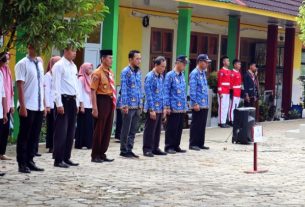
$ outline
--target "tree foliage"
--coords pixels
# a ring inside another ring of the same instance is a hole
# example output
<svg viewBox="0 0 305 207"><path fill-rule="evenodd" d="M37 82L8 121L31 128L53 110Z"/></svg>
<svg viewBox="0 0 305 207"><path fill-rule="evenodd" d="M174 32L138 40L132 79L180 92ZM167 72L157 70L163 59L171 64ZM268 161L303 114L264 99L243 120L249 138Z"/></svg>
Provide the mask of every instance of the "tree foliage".
<svg viewBox="0 0 305 207"><path fill-rule="evenodd" d="M300 34L299 36L302 41L305 42L305 5L303 2L299 9L299 14L297 18L297 22L300 28Z"/></svg>
<svg viewBox="0 0 305 207"><path fill-rule="evenodd" d="M27 44L31 44L40 52L46 51L54 47L58 49L63 49L69 44L76 48L82 47L87 36L93 31L96 26L100 24L108 10L106 6L101 3L101 0L0 0L0 36L2 35L8 37L8 41L3 46L0 51L7 51L16 45L14 44L18 41L18 46L25 48Z"/></svg>

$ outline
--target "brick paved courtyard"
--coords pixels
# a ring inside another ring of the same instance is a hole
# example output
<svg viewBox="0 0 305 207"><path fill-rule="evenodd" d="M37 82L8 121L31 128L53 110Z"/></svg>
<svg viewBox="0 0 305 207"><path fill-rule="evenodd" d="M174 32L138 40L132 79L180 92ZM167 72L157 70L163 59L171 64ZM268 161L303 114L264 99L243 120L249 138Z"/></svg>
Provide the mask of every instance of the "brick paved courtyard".
<svg viewBox="0 0 305 207"><path fill-rule="evenodd" d="M36 158L37 164L47 170L42 173L33 173L26 175L17 173L17 166L15 161L0 161L1 171L7 171L7 176L0 178L0 207L15 206L112 206L144 207L160 206L165 207L190 206L305 206L305 178L304 174L305 168L305 134L303 139L285 138L285 130L297 128L299 124L305 123L305 120L294 121L267 123L263 123L266 142L259 144L259 167L270 170L264 174L249 175L243 172L252 168L253 146L232 145L230 139L228 143L223 143L232 130L215 128L207 130L207 144L212 150L199 152L189 151L185 154L170 155L163 157L148 158L141 156L140 160L127 160L118 156L119 144L112 141L110 147L108 156L117 159L112 163L94 164L90 162L90 150L73 150L73 160L79 162L81 166L68 169L53 168L51 154L46 153L40 158ZM135 152L141 154L142 136L136 137ZM182 147L187 149L189 131L184 131ZM14 156L15 146L9 146L9 156ZM41 152L47 151L42 147Z"/></svg>

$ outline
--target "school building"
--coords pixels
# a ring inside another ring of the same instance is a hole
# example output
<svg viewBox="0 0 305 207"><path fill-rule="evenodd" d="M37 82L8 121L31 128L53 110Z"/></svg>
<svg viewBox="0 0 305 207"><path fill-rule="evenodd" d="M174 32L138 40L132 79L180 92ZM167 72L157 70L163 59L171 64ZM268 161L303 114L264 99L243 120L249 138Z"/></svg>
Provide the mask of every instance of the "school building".
<svg viewBox="0 0 305 207"><path fill-rule="evenodd" d="M96 66L99 62L99 48L112 49L115 55L113 68L116 74L116 84L120 84L119 76L121 71L128 63L128 52L132 49L140 50L143 58L142 62L143 80L145 75L152 67L152 60L157 56L162 55L166 57L169 71L174 63L175 57L180 54L184 54L190 57L189 69L185 72L186 78L196 64L196 57L201 53L207 53L212 60L209 72L219 70L221 56L228 55L230 59L239 58L243 64L243 70L247 70L247 65L252 61L256 61L259 71L260 92L271 91L275 94L278 106L286 115L290 109L291 104L298 104L302 95L302 87L301 82L297 80L302 72L302 49L302 43L298 37L298 28L295 20L302 0L275 0L271 1L259 0L105 0L105 4L109 7L110 11L101 25L87 40L86 47L78 53L76 62L79 66L84 61L93 62Z"/></svg>
<svg viewBox="0 0 305 207"><path fill-rule="evenodd" d="M157 56L162 55L166 57L169 71L173 65L177 55L184 54L190 57L189 67L185 73L186 77L196 64L196 56L202 53L207 53L212 61L209 72L218 70L220 66L220 57L227 54L231 61L235 58L239 58L243 64L243 70L246 70L249 63L255 61L259 69L259 80L261 92L268 91L276 95L277 104L287 115L291 105L299 103L302 96L302 84L298 79L305 67L305 53L302 42L298 39L299 31L296 21L299 6L302 4L302 0L274 0L270 1L262 0L104 0L110 11L104 20L87 39L85 47L79 51L75 62L79 66L84 62L90 62L95 65L99 65L99 49L112 49L114 53L114 60L113 69L116 75L116 84L120 86L120 72L128 63L128 52L133 49L141 50L142 56L142 63L143 79L148 71L152 69L152 60ZM17 48L16 60L22 57ZM16 61L14 58L10 63L12 69ZM54 49L53 55L58 54Z"/></svg>

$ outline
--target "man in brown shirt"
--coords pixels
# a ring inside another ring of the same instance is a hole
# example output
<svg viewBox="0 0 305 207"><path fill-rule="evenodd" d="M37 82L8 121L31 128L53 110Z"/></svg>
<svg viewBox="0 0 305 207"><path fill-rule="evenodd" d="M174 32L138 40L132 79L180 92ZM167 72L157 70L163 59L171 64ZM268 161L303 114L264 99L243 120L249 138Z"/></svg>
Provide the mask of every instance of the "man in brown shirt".
<svg viewBox="0 0 305 207"><path fill-rule="evenodd" d="M91 78L92 80L91 86L92 100L92 114L94 118L94 131L93 135L92 158L92 162L100 163L105 162L111 162L115 159L109 159L105 154L108 148L110 140L113 118L116 100L116 93L114 83L114 77L112 72L110 68L112 64L112 50L101 50L100 53L101 60L101 64L99 68L94 71Z"/></svg>

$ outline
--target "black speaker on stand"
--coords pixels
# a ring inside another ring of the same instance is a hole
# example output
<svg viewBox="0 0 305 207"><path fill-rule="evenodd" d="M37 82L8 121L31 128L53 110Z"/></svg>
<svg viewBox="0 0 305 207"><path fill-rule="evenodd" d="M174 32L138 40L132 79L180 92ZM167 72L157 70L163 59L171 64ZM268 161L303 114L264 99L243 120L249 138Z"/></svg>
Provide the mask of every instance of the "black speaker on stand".
<svg viewBox="0 0 305 207"><path fill-rule="evenodd" d="M252 107L246 107L244 108L239 108L234 110L234 117L233 130L232 143L241 144L250 144L252 141L252 129L255 124L256 109Z"/></svg>

